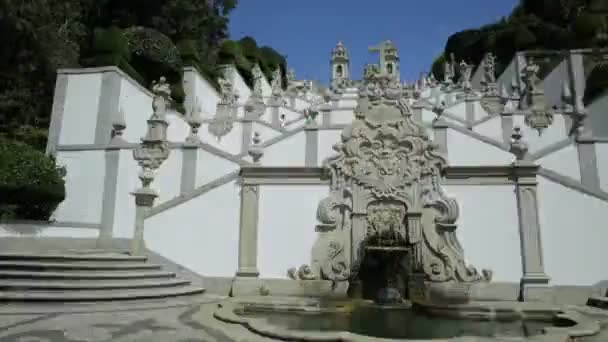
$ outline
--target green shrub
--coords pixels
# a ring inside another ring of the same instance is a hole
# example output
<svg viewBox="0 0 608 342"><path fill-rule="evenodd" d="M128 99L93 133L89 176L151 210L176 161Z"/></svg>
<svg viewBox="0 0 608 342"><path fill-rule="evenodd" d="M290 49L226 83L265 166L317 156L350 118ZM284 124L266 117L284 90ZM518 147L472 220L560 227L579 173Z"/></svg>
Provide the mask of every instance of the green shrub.
<svg viewBox="0 0 608 342"><path fill-rule="evenodd" d="M592 103L595 99L605 93L608 88L608 63L600 63L594 67L587 79L585 92L584 97L584 101L585 105Z"/></svg>
<svg viewBox="0 0 608 342"><path fill-rule="evenodd" d="M176 45L177 49L178 49L182 59L183 65L199 67L201 61L200 56L197 49L196 42L193 40L180 40Z"/></svg>
<svg viewBox="0 0 608 342"><path fill-rule="evenodd" d="M16 141L2 140L0 144L0 186L0 218L9 219L48 220L53 211L65 198L65 184L64 180L65 170L57 166L55 161L28 145Z"/></svg>

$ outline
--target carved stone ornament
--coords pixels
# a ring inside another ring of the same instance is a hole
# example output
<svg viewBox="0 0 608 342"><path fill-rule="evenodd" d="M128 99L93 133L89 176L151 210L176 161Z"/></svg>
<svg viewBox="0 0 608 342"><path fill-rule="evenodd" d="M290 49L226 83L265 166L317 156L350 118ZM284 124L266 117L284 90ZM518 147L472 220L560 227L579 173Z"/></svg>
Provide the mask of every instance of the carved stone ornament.
<svg viewBox="0 0 608 342"><path fill-rule="evenodd" d="M360 96L355 120L342 132L341 141L333 147L337 154L324 161L323 166L330 185L330 195L319 203L317 218L320 222L316 229L319 235L314 247L311 266L303 266L298 270L290 269L288 273L294 279L325 279L335 281L357 281L360 264L370 246L398 246L410 251L413 265L412 273L423 274L428 282L471 282L487 280L474 269L465 264L463 250L456 236L456 224L459 214L457 202L445 194L440 185L442 171L447 165L446 159L439 151L439 147L430 140L424 127L413 120L412 113L406 101L402 96L402 85L392 77L369 71L360 90Z"/></svg>
<svg viewBox="0 0 608 342"><path fill-rule="evenodd" d="M472 75L473 67L474 66L470 65L463 60L460 64L459 67L460 67L461 79L460 84L461 82L461 87L466 91L470 91L472 86L471 85L471 79Z"/></svg>
<svg viewBox="0 0 608 342"><path fill-rule="evenodd" d="M262 71L259 65L255 64L251 71L252 73L254 85L253 83L252 97L254 93L255 94L261 96L262 96L262 84L264 76Z"/></svg>
<svg viewBox="0 0 608 342"><path fill-rule="evenodd" d="M525 114L525 124L532 128L537 130L540 136L544 129L548 128L553 122L553 113L549 110L546 107L544 90L539 85L541 81L538 75L540 69L533 59L529 57L528 62L523 71L522 79L526 86L524 100L521 104Z"/></svg>
<svg viewBox="0 0 608 342"><path fill-rule="evenodd" d="M237 105L238 95L231 82L224 78L220 78L219 82L221 90L220 99L216 107L216 112L212 120L208 126L208 132L219 141L230 132L232 131L238 114L238 109Z"/></svg>

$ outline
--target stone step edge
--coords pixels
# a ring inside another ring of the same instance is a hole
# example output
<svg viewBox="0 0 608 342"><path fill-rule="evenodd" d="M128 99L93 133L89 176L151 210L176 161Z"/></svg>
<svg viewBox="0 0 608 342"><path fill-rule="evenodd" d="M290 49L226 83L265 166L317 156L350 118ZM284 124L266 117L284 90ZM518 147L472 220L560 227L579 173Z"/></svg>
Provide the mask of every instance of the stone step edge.
<svg viewBox="0 0 608 342"><path fill-rule="evenodd" d="M74 290L72 291L89 290L136 289L153 288L159 288L177 286L183 286L190 285L192 281L181 279L170 278L155 281L147 280L119 282L102 282L98 281L90 282L79 280L75 282L63 282L35 281L26 281L4 280L0 281L0 291L14 291L26 289L32 291Z"/></svg>
<svg viewBox="0 0 608 342"><path fill-rule="evenodd" d="M23 271L6 271L0 270L0 279L5 280L9 278L48 279L96 279L100 280L121 279L133 279L156 278L174 278L176 275L172 272L161 271L141 272L45 272Z"/></svg>
<svg viewBox="0 0 608 342"><path fill-rule="evenodd" d="M42 268L47 269L63 269L86 270L125 270L148 269L161 269L162 265L157 264L139 263L94 263L76 262L78 263L64 262L32 261L10 260L0 260L0 269L38 269Z"/></svg>
<svg viewBox="0 0 608 342"><path fill-rule="evenodd" d="M113 291L114 290L104 291L98 291L60 292L52 292L44 293L40 292L18 291L0 291L0 302L11 302L9 301L28 302L55 302L57 301L62 302L77 301L81 302L88 301L92 302L101 301L124 300L149 299L175 297L177 296L201 294L205 292L204 288L189 285L177 288L171 288L160 290L156 289L150 290L135 290L127 292Z"/></svg>
<svg viewBox="0 0 608 342"><path fill-rule="evenodd" d="M145 262L148 258L145 256L119 255L101 255L79 254L61 254L27 253L0 253L0 260L63 260L86 261L140 261Z"/></svg>

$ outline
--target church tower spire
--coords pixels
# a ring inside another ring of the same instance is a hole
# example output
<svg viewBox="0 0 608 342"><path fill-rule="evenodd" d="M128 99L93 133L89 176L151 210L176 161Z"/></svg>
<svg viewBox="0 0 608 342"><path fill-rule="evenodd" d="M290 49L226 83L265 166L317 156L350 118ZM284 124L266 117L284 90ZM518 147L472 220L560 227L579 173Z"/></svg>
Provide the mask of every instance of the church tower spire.
<svg viewBox="0 0 608 342"><path fill-rule="evenodd" d="M331 79L332 83L337 80L344 79L350 79L349 66L350 62L348 52L343 43L339 41L332 51L330 65L331 65L332 73Z"/></svg>

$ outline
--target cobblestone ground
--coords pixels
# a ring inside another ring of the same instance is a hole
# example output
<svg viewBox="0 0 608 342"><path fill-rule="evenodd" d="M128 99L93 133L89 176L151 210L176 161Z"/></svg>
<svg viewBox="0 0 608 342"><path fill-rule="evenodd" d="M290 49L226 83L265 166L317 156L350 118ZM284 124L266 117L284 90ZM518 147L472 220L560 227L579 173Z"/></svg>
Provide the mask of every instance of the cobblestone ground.
<svg viewBox="0 0 608 342"><path fill-rule="evenodd" d="M0 305L0 342L144 342L156 341L171 342L207 342L254 341L258 338L243 338L247 333L242 327L221 323L213 318L213 313L222 299L204 296L200 296L187 299L143 302L132 302L67 305L58 304L38 305Z"/></svg>

